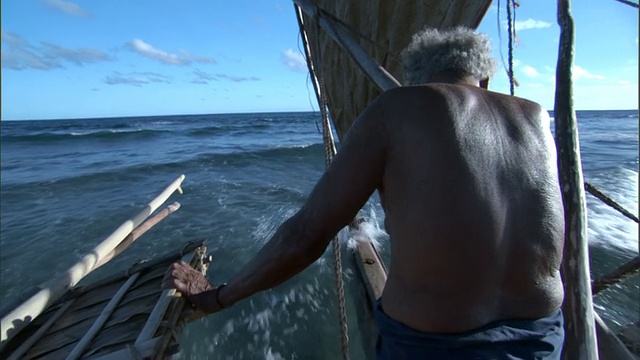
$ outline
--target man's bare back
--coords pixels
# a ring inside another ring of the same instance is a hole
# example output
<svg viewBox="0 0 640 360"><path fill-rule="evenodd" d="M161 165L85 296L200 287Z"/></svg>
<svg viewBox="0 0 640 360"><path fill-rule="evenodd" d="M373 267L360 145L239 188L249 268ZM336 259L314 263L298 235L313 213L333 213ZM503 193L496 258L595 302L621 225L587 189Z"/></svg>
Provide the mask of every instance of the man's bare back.
<svg viewBox="0 0 640 360"><path fill-rule="evenodd" d="M564 223L553 139L550 132L548 114L534 103L467 85L432 84L395 89L382 95L359 120L382 123L384 140L372 140L387 143L386 163L380 194L385 213L386 230L391 235L392 261L381 303L387 315L415 329L428 332L460 332L475 329L497 320L540 318L559 308L563 298L563 289L558 269L561 263Z"/></svg>
<svg viewBox="0 0 640 360"><path fill-rule="evenodd" d="M175 264L164 285L175 288L201 310L209 314L290 279L320 257L337 232L351 222L375 190L380 192L387 232L391 235L391 264L384 292L373 313L380 334L375 352L380 359L413 358L537 358L560 359L564 336L562 311L563 288L559 273L564 235L564 216L556 168L556 155L547 112L533 102L484 90L478 86L491 76L493 64L487 38L463 27L443 31L427 28L417 34L403 52L403 68L408 86L385 92L372 102L354 122L332 163L311 192L303 207L282 225L262 249L224 286L212 286L202 275L183 263Z"/></svg>

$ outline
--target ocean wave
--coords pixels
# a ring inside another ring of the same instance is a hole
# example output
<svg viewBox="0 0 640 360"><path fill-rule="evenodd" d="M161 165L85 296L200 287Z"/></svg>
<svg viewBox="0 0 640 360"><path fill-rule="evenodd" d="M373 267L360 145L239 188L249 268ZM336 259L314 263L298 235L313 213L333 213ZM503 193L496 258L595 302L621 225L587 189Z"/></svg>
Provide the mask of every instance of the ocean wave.
<svg viewBox="0 0 640 360"><path fill-rule="evenodd" d="M236 125L216 125L192 129L187 132L187 135L197 137L211 136L215 135L226 134L231 134L234 132L241 132L244 134L255 132L257 130L262 130L267 129L273 127L268 124L238 124Z"/></svg>
<svg viewBox="0 0 640 360"><path fill-rule="evenodd" d="M638 252L638 225L604 203L588 194L587 198L589 229L589 244L608 249L616 249L626 252ZM614 171L591 176L589 182L621 205L625 209L634 214L638 214L638 172L623 168L618 168Z"/></svg>
<svg viewBox="0 0 640 360"><path fill-rule="evenodd" d="M11 142L45 142L66 141L84 139L106 139L129 138L133 137L146 138L160 135L171 132L166 130L137 129L125 130L121 128L112 128L105 130L73 131L65 132L48 132L26 135L22 134L10 135L2 135L2 141Z"/></svg>
<svg viewBox="0 0 640 360"><path fill-rule="evenodd" d="M78 184L84 184L103 180L110 183L126 179L139 178L145 178L154 174L177 173L188 173L196 171L200 171L204 168L218 167L223 166L229 168L239 168L256 165L268 167L292 159L307 161L323 156L323 144L310 144L308 145L297 145L285 146L263 149L237 150L227 153L207 153L195 155L189 159L178 159L171 161L152 163L141 163L124 166L117 166L106 170L102 164L94 164L86 167L90 173L85 172L78 174L46 180L40 180L15 183L3 183L4 190L17 190L22 187L59 185L64 188L69 187L73 188Z"/></svg>

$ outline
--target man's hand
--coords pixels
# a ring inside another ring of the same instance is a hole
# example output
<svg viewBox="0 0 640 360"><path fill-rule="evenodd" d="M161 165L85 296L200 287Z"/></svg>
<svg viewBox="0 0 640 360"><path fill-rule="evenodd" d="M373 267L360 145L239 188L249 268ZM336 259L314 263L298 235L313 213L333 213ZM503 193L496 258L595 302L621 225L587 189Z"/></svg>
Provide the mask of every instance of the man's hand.
<svg viewBox="0 0 640 360"><path fill-rule="evenodd" d="M214 287L200 272L194 269L188 264L183 261L172 264L171 268L163 280L162 288L169 289L175 289L198 309L206 314L214 313L222 309L222 305L217 302L217 295L218 287Z"/></svg>

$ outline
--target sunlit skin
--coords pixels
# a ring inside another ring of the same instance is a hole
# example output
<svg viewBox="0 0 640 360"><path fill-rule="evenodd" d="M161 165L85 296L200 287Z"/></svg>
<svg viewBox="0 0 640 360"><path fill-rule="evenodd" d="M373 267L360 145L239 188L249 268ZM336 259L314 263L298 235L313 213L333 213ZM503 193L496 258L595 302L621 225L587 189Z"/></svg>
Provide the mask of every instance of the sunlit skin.
<svg viewBox="0 0 640 360"><path fill-rule="evenodd" d="M382 307L388 316L419 331L453 333L471 330L501 319L532 319L546 316L560 307L564 296L559 270L562 253L564 220L556 167L556 155L547 112L533 102L484 90L478 80L453 73L440 73L427 84L403 87L383 93L358 117L342 144L339 153L314 188L303 207L281 226L256 256L233 277L220 293L200 274L185 264L174 264L172 271L165 279L165 286L175 288L206 313L220 311L215 295L225 308L260 291L274 287L300 272L320 257L335 234L352 220L374 191L378 189L385 214L385 227L391 238L391 265L382 298Z"/></svg>

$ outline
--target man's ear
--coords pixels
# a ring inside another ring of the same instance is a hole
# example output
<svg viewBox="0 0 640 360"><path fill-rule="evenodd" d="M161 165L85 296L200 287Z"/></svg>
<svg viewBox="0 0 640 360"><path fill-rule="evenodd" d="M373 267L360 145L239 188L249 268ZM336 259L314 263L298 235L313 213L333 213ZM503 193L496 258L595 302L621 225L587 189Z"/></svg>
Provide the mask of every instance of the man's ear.
<svg viewBox="0 0 640 360"><path fill-rule="evenodd" d="M489 78L486 78L481 80L480 79L479 86L484 89L488 89L489 83Z"/></svg>

